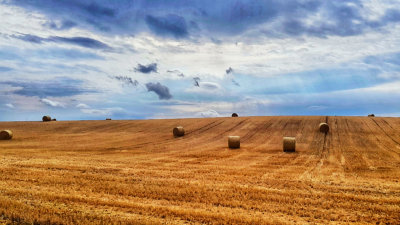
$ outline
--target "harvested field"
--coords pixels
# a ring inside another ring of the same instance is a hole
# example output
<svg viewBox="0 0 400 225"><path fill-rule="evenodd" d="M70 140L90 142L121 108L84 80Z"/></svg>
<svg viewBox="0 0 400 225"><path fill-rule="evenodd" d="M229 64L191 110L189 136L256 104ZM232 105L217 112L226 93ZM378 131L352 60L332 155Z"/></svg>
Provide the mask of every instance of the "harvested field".
<svg viewBox="0 0 400 225"><path fill-rule="evenodd" d="M0 141L0 222L30 223L99 224L121 223L128 224L178 224L182 223L197 224L288 224L369 223L400 224L400 118L362 117L322 117L261 117L120 121L59 121L55 123L29 122L1 122L0 130L11 129L15 135L11 141ZM296 137L296 152L287 154L282 151L282 140L284 136ZM230 150L227 145L228 135L241 136L241 149ZM186 133L182 138L174 138L170 130L179 125L184 126ZM331 130L326 134L319 131L320 122L327 122Z"/></svg>

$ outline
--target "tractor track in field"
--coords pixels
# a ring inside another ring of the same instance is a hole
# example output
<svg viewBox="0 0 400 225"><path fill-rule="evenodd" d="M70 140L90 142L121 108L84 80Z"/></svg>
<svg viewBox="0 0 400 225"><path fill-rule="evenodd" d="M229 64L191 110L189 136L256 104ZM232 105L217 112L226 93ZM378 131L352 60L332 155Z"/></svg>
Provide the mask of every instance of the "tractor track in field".
<svg viewBox="0 0 400 225"><path fill-rule="evenodd" d="M242 119L242 120L238 122L234 125L223 131L215 135L214 135L206 140L206 142L209 142L217 140L220 138L224 138L226 135L228 133L232 131L240 130L238 129L243 126L248 119ZM234 135L233 133L232 136Z"/></svg>
<svg viewBox="0 0 400 225"><path fill-rule="evenodd" d="M398 145L400 146L400 142L396 140L385 131L385 129L384 129L378 124L374 118L371 118L374 123L382 130L382 132L394 142Z"/></svg>
<svg viewBox="0 0 400 225"><path fill-rule="evenodd" d="M171 137L166 138L155 142L156 141L151 141L134 145L129 146L129 148L135 148L135 149L143 147L150 145L164 145L176 142L176 140L174 139L181 139L183 140L193 138L193 135L199 135L205 132L222 124L225 121L214 121L212 122L207 124L201 127L186 133L184 137L174 138L171 132Z"/></svg>
<svg viewBox="0 0 400 225"><path fill-rule="evenodd" d="M213 128L220 125L225 121L221 120L223 121L218 121L216 120L201 127L190 131L185 134L188 135L195 133L195 134L199 134L204 133L204 132Z"/></svg>
<svg viewBox="0 0 400 225"><path fill-rule="evenodd" d="M387 151L395 153L398 156L400 156L400 153L394 150L387 146L388 145L384 143L378 136L375 132L373 132L374 130L370 127L366 121L363 121L363 124L365 124L366 128L367 126L371 134L373 134L374 137L379 144L384 147Z"/></svg>
<svg viewBox="0 0 400 225"><path fill-rule="evenodd" d="M252 140L253 137L258 134L259 135L263 135L262 131L263 132L266 132L270 126L271 127L274 124L269 121L267 121L267 122L259 124L253 131L254 132L250 132L246 133L242 138L241 136L241 140L245 141L249 141Z"/></svg>
<svg viewBox="0 0 400 225"><path fill-rule="evenodd" d="M28 224L256 224L285 224L289 223L308 224L397 224L400 219L400 159L399 152L400 118L339 117L335 116L285 116L281 117L254 117L124 121L75 121L48 123L16 122L0 123L0 129L14 130L15 140L0 142L0 223L24 222ZM282 140L284 136L296 137L296 153L286 153L282 151ZM236 135L241 137L241 148L232 150L227 147L226 135ZM174 139L171 129L181 124L187 132L185 136ZM330 129L328 133L320 133L318 125L322 122L329 123Z"/></svg>

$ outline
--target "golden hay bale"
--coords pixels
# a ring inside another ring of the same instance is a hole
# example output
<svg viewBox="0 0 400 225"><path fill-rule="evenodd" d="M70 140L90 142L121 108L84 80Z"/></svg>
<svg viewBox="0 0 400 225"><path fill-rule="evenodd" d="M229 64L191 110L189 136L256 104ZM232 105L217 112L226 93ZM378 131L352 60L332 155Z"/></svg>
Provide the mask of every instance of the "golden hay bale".
<svg viewBox="0 0 400 225"><path fill-rule="evenodd" d="M238 117L238 114L237 113L233 113L232 116L233 117Z"/></svg>
<svg viewBox="0 0 400 225"><path fill-rule="evenodd" d="M57 119L55 118L53 118L52 121L57 121Z"/></svg>
<svg viewBox="0 0 400 225"><path fill-rule="evenodd" d="M321 123L320 122L319 127L320 132L327 133L329 132L329 125L326 123Z"/></svg>
<svg viewBox="0 0 400 225"><path fill-rule="evenodd" d="M106 120L111 120L111 118L106 118Z"/></svg>
<svg viewBox="0 0 400 225"><path fill-rule="evenodd" d="M184 136L185 132L184 128L182 126L178 126L174 128L173 129L173 134L175 137L179 137Z"/></svg>
<svg viewBox="0 0 400 225"><path fill-rule="evenodd" d="M51 121L51 117L47 115L48 116L43 116L42 119L43 122L46 122Z"/></svg>
<svg viewBox="0 0 400 225"><path fill-rule="evenodd" d="M0 140L8 140L12 139L13 135L12 131L8 130L4 130L0 132Z"/></svg>
<svg viewBox="0 0 400 225"><path fill-rule="evenodd" d="M228 139L228 147L232 149L236 148L240 148L240 136L229 136Z"/></svg>
<svg viewBox="0 0 400 225"><path fill-rule="evenodd" d="M286 152L295 152L295 149L296 141L295 137L283 137L283 151Z"/></svg>
<svg viewBox="0 0 400 225"><path fill-rule="evenodd" d="M368 117L375 117L375 115L373 114L369 114Z"/></svg>

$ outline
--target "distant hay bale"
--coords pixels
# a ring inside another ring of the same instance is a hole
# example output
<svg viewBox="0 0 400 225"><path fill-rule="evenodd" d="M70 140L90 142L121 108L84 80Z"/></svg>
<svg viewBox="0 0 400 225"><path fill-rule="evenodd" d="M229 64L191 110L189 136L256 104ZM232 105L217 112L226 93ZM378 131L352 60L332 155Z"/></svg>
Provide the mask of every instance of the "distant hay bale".
<svg viewBox="0 0 400 225"><path fill-rule="evenodd" d="M46 122L51 121L51 117L47 115L48 116L43 116L42 119L43 122Z"/></svg>
<svg viewBox="0 0 400 225"><path fill-rule="evenodd" d="M238 114L237 113L233 113L232 116L233 117L238 117Z"/></svg>
<svg viewBox="0 0 400 225"><path fill-rule="evenodd" d="M283 140L283 151L286 152L295 152L295 149L296 141L295 137L284 137Z"/></svg>
<svg viewBox="0 0 400 225"><path fill-rule="evenodd" d="M184 136L185 132L184 128L182 126L178 126L174 128L173 129L173 134L175 137L179 137Z"/></svg>
<svg viewBox="0 0 400 225"><path fill-rule="evenodd" d="M229 136L228 139L228 147L232 149L239 148L240 148L240 136Z"/></svg>
<svg viewBox="0 0 400 225"><path fill-rule="evenodd" d="M4 130L0 132L0 140L8 140L12 139L13 135L12 131L8 130Z"/></svg>
<svg viewBox="0 0 400 225"><path fill-rule="evenodd" d="M57 119L55 118L53 118L52 121L57 121Z"/></svg>
<svg viewBox="0 0 400 225"><path fill-rule="evenodd" d="M373 114L369 114L368 117L375 117L375 115Z"/></svg>
<svg viewBox="0 0 400 225"><path fill-rule="evenodd" d="M106 118L106 120L111 120L111 118Z"/></svg>
<svg viewBox="0 0 400 225"><path fill-rule="evenodd" d="M329 132L329 125L326 123L321 123L320 122L319 127L320 132L327 133Z"/></svg>

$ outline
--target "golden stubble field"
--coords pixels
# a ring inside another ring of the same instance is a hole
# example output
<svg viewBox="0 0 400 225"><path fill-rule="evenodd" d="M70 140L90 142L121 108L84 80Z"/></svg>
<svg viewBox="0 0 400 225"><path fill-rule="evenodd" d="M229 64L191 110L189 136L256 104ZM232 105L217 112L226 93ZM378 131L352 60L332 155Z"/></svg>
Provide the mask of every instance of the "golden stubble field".
<svg viewBox="0 0 400 225"><path fill-rule="evenodd" d="M252 117L166 120L106 121L11 122L0 122L0 129L12 129L15 137L10 141L0 141L0 223L85 224L286 224L294 223L303 224L400 224L400 118L336 117ZM282 153L282 136L296 136L298 150L294 153ZM227 148L227 135L241 135L241 148L233 151ZM185 126L186 136L178 138L172 137L172 128L178 125ZM318 131L318 123L326 121L330 124L330 131L326 136Z"/></svg>

